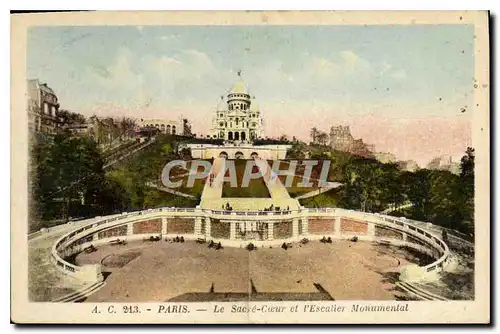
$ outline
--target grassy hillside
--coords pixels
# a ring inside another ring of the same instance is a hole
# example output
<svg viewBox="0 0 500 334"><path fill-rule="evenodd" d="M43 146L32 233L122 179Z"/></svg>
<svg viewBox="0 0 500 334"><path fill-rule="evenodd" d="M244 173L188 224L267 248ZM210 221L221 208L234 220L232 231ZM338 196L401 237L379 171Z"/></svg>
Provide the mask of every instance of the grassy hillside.
<svg viewBox="0 0 500 334"><path fill-rule="evenodd" d="M179 196L174 195L146 186L146 182L158 182L160 178L162 170L167 162L181 157L177 153L177 142L174 136L162 135L156 137L155 142L141 151L116 165L106 173L106 177L117 183L124 192L124 197L127 201L126 206L131 210L136 210L166 206L193 207L198 204L198 200L192 200Z"/></svg>

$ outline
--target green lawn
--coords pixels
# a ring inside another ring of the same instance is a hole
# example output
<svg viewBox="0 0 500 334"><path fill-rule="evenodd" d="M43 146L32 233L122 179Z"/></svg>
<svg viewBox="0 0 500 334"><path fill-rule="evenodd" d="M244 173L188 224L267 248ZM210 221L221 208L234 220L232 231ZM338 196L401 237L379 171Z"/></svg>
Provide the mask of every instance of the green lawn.
<svg viewBox="0 0 500 334"><path fill-rule="evenodd" d="M237 178L238 187L231 187L230 182L224 182L222 192L222 197L233 197L256 198L270 198L270 195L266 185L262 177L255 179L251 179L249 183L248 187L241 187L244 172L247 160L234 160Z"/></svg>

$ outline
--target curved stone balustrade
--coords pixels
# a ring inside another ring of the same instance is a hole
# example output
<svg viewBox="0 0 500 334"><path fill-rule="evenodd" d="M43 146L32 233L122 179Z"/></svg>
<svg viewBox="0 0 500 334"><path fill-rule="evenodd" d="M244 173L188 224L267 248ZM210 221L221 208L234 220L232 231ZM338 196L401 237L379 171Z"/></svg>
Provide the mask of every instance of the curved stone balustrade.
<svg viewBox="0 0 500 334"><path fill-rule="evenodd" d="M63 259L82 251L90 245L96 246L109 243L113 240L136 240L153 236L168 237L181 236L191 240L202 238L221 242L225 246L242 247L251 242L258 246L279 245L285 242L297 242L304 238L316 240L325 236L337 239L349 239L356 236L359 240L368 240L414 248L431 256L436 260L432 263L422 267L411 265L401 271L400 279L404 281L414 281L429 278L444 269L450 259L450 251L446 243L428 231L416 226L405 219L336 208L302 209L294 211L222 211L193 208L161 208L96 218L77 227L57 240L52 249L52 262L65 273L88 282L95 282L103 280L99 265L76 266ZM263 240L251 240L239 237L238 228L258 225L264 228L265 235Z"/></svg>

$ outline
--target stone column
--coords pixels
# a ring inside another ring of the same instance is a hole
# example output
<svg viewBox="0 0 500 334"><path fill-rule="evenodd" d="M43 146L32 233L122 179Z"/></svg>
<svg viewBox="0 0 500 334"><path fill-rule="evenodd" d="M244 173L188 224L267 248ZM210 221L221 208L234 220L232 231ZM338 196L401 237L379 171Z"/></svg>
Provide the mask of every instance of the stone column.
<svg viewBox="0 0 500 334"><path fill-rule="evenodd" d="M92 240L95 241L99 240L98 232L94 233L92 236Z"/></svg>
<svg viewBox="0 0 500 334"><path fill-rule="evenodd" d="M366 223L368 224L368 228L367 233L368 236L375 237L375 224L371 222Z"/></svg>
<svg viewBox="0 0 500 334"><path fill-rule="evenodd" d="M168 234L168 222L167 217L162 217L162 227L161 232L162 236L164 236Z"/></svg>
<svg viewBox="0 0 500 334"><path fill-rule="evenodd" d="M292 235L294 238L298 237L299 233L298 225L299 223L297 218L293 218L292 221Z"/></svg>
<svg viewBox="0 0 500 334"><path fill-rule="evenodd" d="M130 236L128 235L133 235L133 223L128 223L127 226L127 235Z"/></svg>
<svg viewBox="0 0 500 334"><path fill-rule="evenodd" d="M236 222L231 221L230 224L230 240L235 240L236 238Z"/></svg>
<svg viewBox="0 0 500 334"><path fill-rule="evenodd" d="M302 233L305 237L306 236L308 235L308 218L306 217L302 217Z"/></svg>
<svg viewBox="0 0 500 334"><path fill-rule="evenodd" d="M194 234L197 235L201 235L202 223L202 217L196 217L195 220Z"/></svg>
<svg viewBox="0 0 500 334"><path fill-rule="evenodd" d="M205 220L205 236L206 238L210 238L211 236L211 219L208 217L206 217Z"/></svg>
<svg viewBox="0 0 500 334"><path fill-rule="evenodd" d="M269 222L268 225L268 240L273 240L274 238L274 224L273 222Z"/></svg>
<svg viewBox="0 0 500 334"><path fill-rule="evenodd" d="M406 245L407 239L407 233L404 233L403 231L402 236L402 240Z"/></svg>
<svg viewBox="0 0 500 334"><path fill-rule="evenodd" d="M341 235L341 217L336 215L334 225L335 235L338 237L342 236Z"/></svg>

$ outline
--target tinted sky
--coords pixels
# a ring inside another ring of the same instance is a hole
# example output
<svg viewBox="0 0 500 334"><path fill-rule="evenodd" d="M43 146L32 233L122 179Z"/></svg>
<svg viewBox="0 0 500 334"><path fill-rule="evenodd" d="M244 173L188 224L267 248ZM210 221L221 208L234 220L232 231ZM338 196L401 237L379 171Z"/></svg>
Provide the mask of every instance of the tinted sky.
<svg viewBox="0 0 500 334"><path fill-rule="evenodd" d="M402 159L416 159L421 165L438 155L460 156L470 142L470 114L474 108L472 89L474 82L473 27L464 25L414 26L266 26L68 27L35 28L30 30L28 40L27 70L29 78L38 78L53 88L60 98L61 107L87 115L177 118L182 115L191 119L196 133L207 133L210 125L211 114L220 98L237 78L236 71L242 70L244 79L259 103L265 120L265 134L271 136L284 133L306 139L312 125L326 131L333 125L350 124L354 137L361 137L380 151L391 151Z"/></svg>

